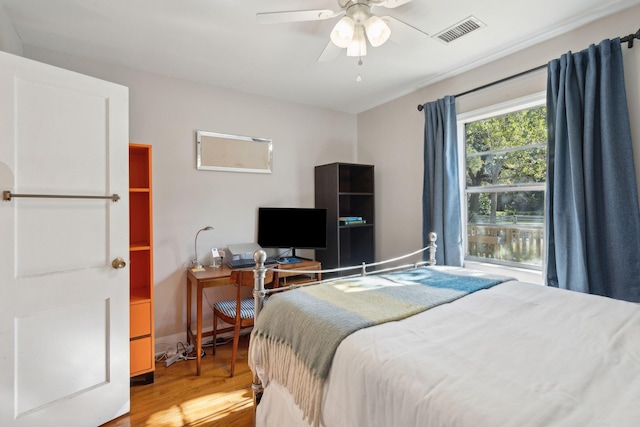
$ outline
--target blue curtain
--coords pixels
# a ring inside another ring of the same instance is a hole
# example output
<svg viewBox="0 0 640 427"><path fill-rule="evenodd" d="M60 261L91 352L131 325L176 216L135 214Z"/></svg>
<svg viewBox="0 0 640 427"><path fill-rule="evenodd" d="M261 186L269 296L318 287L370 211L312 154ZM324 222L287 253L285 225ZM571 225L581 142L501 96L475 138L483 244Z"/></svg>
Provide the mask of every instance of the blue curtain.
<svg viewBox="0 0 640 427"><path fill-rule="evenodd" d="M459 177L458 172L457 127L455 99L452 95L442 99L424 104L425 120L424 151L423 212L423 242L426 247L428 233L432 231L436 232L438 237L437 241L436 262L440 265L462 266L463 262Z"/></svg>
<svg viewBox="0 0 640 427"><path fill-rule="evenodd" d="M631 301L640 302L640 220L631 137L625 90L620 39L606 40L579 53L568 53L548 64L547 100L548 139L547 212L547 285Z"/></svg>

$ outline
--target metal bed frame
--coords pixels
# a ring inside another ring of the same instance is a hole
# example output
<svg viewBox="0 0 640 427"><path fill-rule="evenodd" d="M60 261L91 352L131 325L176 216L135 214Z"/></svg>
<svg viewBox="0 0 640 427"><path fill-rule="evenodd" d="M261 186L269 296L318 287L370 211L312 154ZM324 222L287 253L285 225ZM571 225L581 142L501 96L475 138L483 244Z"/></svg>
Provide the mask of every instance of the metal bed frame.
<svg viewBox="0 0 640 427"><path fill-rule="evenodd" d="M436 243L437 235L433 232L428 233L428 243L426 247L408 254L395 258L379 262L346 267L322 270L312 270L308 271L296 270L297 273L305 274L328 273L340 273L348 271L358 270L360 272L349 275L341 275L337 277L322 280L308 283L291 285L274 289L265 289L264 282L265 275L268 270L276 271L276 269L265 267L264 263L267 259L267 255L265 251L261 249L257 250L254 254L254 260L256 263L254 270L254 287L253 292L255 308L254 309L254 320L256 322L264 304L264 300L269 294L302 287L344 279L350 277L358 277L417 267L424 265L432 266L436 264L435 256L437 247ZM257 374L254 371L253 376L252 384L254 412L260 402L264 388ZM394 263L404 259L418 255L428 250L428 260L384 268L376 268L387 264Z"/></svg>

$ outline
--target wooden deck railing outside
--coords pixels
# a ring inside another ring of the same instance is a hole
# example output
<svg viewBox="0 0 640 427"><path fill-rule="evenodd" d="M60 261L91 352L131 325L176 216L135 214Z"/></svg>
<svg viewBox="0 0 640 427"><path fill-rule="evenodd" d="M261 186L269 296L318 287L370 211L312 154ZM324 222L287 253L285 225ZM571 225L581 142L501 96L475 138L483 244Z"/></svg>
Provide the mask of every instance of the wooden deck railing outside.
<svg viewBox="0 0 640 427"><path fill-rule="evenodd" d="M468 250L468 256L517 262L532 265L541 265L543 252L543 227L542 222L538 223L526 221L527 223L516 222L516 223L504 221L503 223L493 224L468 224L467 230Z"/></svg>

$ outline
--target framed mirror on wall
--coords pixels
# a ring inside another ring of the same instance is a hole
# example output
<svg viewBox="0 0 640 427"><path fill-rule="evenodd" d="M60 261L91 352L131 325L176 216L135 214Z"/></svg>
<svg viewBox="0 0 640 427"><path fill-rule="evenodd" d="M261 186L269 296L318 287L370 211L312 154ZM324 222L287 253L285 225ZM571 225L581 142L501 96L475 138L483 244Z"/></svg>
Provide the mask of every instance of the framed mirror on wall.
<svg viewBox="0 0 640 427"><path fill-rule="evenodd" d="M203 131L196 131L197 170L231 171L235 172L272 173L272 143L271 139L233 135Z"/></svg>

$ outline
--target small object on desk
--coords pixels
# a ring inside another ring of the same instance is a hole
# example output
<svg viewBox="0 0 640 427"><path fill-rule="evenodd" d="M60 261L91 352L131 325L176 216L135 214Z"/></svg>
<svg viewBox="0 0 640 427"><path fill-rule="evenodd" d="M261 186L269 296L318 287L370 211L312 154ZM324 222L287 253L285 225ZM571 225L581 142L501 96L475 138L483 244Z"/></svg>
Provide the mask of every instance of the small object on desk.
<svg viewBox="0 0 640 427"><path fill-rule="evenodd" d="M196 272L200 272L205 271L205 268L200 266L201 267L196 266L191 268L191 271Z"/></svg>
<svg viewBox="0 0 640 427"><path fill-rule="evenodd" d="M212 255L212 262L211 267L216 268L220 268L222 264L222 260L224 256L224 251L220 250L219 251L216 247L211 249Z"/></svg>
<svg viewBox="0 0 640 427"><path fill-rule="evenodd" d="M287 257L283 258L280 258L276 261L280 264L286 264L299 263L303 261L299 258L295 257Z"/></svg>

